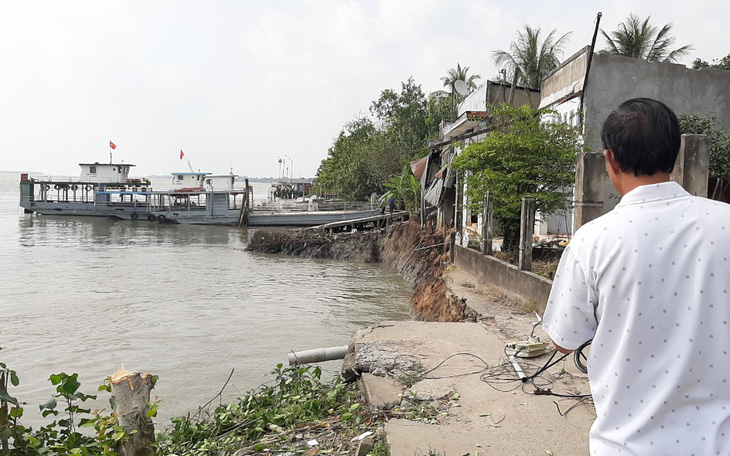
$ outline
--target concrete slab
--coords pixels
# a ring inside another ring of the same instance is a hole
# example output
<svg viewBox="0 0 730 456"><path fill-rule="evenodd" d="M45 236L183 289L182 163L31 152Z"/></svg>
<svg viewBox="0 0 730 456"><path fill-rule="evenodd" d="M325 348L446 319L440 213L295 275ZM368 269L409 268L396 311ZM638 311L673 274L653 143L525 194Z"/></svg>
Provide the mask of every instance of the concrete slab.
<svg viewBox="0 0 730 456"><path fill-rule="evenodd" d="M404 387L401 383L391 378L379 377L369 373L363 373L360 382L360 386L365 397L368 406L373 413L384 410L390 410L400 404Z"/></svg>
<svg viewBox="0 0 730 456"><path fill-rule="evenodd" d="M392 456L407 456L432 454L447 455L571 455L588 454L588 431L595 417L595 410L590 402L535 394L537 387L563 394L590 394L587 377L575 367L571 357L564 359L530 382L522 383L504 355L504 344L526 339L536 318L531 314L520 314L502 303L490 303L483 300L478 304L483 315L489 312L489 318L477 323L388 322L358 332L354 339L356 364L359 352L388 354L383 360L370 356L360 357L371 370L379 370L387 375L397 370L401 360L406 360L410 369L416 367L417 373L412 376L413 386L406 394L413 400L435 408L437 412L420 416L418 410L407 413L397 407L385 427L386 436ZM528 360L519 360L522 367L529 376L548 362L550 354ZM472 294L470 301L479 299L478 294ZM539 328L535 333L547 340ZM374 351L373 347L388 348ZM465 284L464 276L458 279Z"/></svg>

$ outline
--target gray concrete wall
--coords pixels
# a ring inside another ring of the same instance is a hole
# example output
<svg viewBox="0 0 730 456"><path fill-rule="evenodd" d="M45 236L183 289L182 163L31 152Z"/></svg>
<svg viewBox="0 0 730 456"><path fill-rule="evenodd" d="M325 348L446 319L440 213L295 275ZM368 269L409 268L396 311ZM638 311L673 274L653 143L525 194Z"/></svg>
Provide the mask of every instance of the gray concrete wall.
<svg viewBox="0 0 730 456"><path fill-rule="evenodd" d="M458 115L460 116L468 111L486 111L488 105L505 103L509 99L510 83L493 82L488 80L467 96L463 102L458 105ZM515 91L514 106L530 105L537 108L540 102L540 92L530 91L518 86Z"/></svg>
<svg viewBox="0 0 730 456"><path fill-rule="evenodd" d="M561 63L559 67L548 75L543 81L541 89L541 97L540 108L549 107L555 109L557 105L563 103L568 99L574 96L579 96L583 88L590 46L586 46Z"/></svg>
<svg viewBox="0 0 730 456"><path fill-rule="evenodd" d="M537 304L541 312L544 311L552 284L550 280L528 271L521 271L515 266L491 256L482 255L481 252L455 245L454 252L454 263L483 282L500 288L525 300Z"/></svg>
<svg viewBox="0 0 730 456"><path fill-rule="evenodd" d="M647 97L656 99L665 103L679 115L685 113L694 113L705 114L711 111L716 115L719 123L726 129L730 129L730 71L711 69L693 70L679 64L659 63L651 63L640 59L604 54L594 54L589 75L585 99L585 136L586 144L591 151L600 152L602 148L600 137L600 131L605 118L625 100L637 97Z"/></svg>

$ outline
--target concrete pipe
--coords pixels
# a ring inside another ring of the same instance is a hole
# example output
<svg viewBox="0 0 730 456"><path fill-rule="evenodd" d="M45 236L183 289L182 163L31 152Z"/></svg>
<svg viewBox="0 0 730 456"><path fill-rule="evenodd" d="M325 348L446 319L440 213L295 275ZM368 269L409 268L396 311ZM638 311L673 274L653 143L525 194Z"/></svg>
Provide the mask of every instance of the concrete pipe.
<svg viewBox="0 0 730 456"><path fill-rule="evenodd" d="M297 352L292 352L288 354L288 359L289 365L306 364L334 360L343 359L347 353L348 349L347 345L341 346L306 350Z"/></svg>

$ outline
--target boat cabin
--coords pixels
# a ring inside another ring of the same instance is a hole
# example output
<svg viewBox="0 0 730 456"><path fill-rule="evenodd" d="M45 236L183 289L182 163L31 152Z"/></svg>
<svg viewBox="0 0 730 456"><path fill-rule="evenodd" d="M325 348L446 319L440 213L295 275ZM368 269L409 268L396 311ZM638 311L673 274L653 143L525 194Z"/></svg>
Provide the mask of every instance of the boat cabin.
<svg viewBox="0 0 730 456"><path fill-rule="evenodd" d="M195 172L181 173L172 173L172 179L173 189L204 189L208 191L213 190L233 190L236 177L236 175L231 173L230 174L214 175L210 173Z"/></svg>
<svg viewBox="0 0 730 456"><path fill-rule="evenodd" d="M191 188L189 189L198 188L203 188L206 176L210 175L210 173L194 172L178 172L180 173L172 172L172 185L174 189Z"/></svg>
<svg viewBox="0 0 730 456"><path fill-rule="evenodd" d="M205 181L205 186L206 190L233 190L234 188L235 180L237 176L234 174L212 175L213 174L206 176Z"/></svg>
<svg viewBox="0 0 730 456"><path fill-rule="evenodd" d="M136 165L131 164L116 164L112 163L108 164L101 164L97 162L92 164L87 164L83 163L79 164L81 168L80 181L82 182L101 183L124 183L128 181L130 168Z"/></svg>

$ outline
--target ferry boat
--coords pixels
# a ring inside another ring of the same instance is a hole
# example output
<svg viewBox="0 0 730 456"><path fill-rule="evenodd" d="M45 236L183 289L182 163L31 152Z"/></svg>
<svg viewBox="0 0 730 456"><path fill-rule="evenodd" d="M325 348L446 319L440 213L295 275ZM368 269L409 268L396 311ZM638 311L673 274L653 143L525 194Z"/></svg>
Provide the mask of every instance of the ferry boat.
<svg viewBox="0 0 730 456"><path fill-rule="evenodd" d="M28 213L52 215L95 216L163 223L263 226L312 226L367 217L379 213L377 205L372 203L349 204L338 207L321 205L312 200L300 204L288 205L265 203L254 205L252 189L248 188L235 188L236 175L232 173L216 175L202 172L188 172L172 173L171 189L155 191L147 178L129 178L129 170L136 165L120 163L81 163L81 174L79 178L31 177L27 174L21 174L20 187L20 205Z"/></svg>

